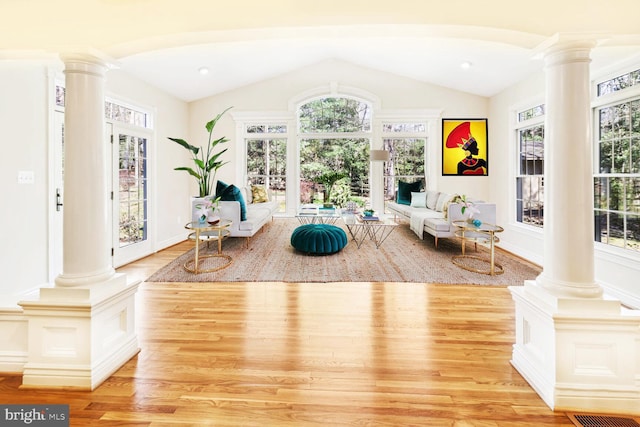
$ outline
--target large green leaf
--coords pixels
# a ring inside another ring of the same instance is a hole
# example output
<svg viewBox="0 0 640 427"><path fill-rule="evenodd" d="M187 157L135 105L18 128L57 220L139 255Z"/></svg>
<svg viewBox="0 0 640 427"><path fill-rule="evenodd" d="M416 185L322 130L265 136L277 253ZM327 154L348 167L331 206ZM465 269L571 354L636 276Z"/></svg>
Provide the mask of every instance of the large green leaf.
<svg viewBox="0 0 640 427"><path fill-rule="evenodd" d="M205 126L208 132L211 133L218 121L222 116L225 113L230 109L233 107L229 107L220 113L214 118L205 125L207 126Z"/></svg>
<svg viewBox="0 0 640 427"><path fill-rule="evenodd" d="M179 138L174 138L168 137L168 139L175 142L194 153L194 155L197 155L200 149L200 147L193 146L188 143L184 140Z"/></svg>
<svg viewBox="0 0 640 427"><path fill-rule="evenodd" d="M193 169L186 167L177 167L173 169L176 170L181 170L186 171L191 175L198 179L198 180L202 178L202 176L194 171Z"/></svg>

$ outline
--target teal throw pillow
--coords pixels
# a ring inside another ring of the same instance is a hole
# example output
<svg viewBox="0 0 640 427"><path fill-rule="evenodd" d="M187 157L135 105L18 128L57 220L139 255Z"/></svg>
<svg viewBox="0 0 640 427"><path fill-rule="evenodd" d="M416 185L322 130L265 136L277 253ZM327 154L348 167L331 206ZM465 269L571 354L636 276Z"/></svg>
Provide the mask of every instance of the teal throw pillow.
<svg viewBox="0 0 640 427"><path fill-rule="evenodd" d="M422 182L418 181L410 183L405 182L400 180L398 183L398 189L396 201L398 204L411 205L411 192L419 192L422 186Z"/></svg>
<svg viewBox="0 0 640 427"><path fill-rule="evenodd" d="M217 197L221 197L223 191L230 185L220 180L218 180L216 184L216 188L215 195Z"/></svg>
<svg viewBox="0 0 640 427"><path fill-rule="evenodd" d="M227 186L224 182L218 181L216 189L216 197L220 197L220 201L238 201L240 204L241 217L241 221L246 221L246 204L241 190L233 184Z"/></svg>

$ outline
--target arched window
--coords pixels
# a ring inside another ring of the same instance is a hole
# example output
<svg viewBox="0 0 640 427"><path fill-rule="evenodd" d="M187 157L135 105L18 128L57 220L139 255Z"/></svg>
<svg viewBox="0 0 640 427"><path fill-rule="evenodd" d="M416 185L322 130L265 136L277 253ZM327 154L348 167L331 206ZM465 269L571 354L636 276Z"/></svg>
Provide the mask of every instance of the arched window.
<svg viewBox="0 0 640 427"><path fill-rule="evenodd" d="M354 201L363 207L369 200L369 152L371 144L372 108L370 104L361 100L344 97L325 97L304 103L298 108L300 191L300 203L332 203L338 206L343 206L350 201Z"/></svg>

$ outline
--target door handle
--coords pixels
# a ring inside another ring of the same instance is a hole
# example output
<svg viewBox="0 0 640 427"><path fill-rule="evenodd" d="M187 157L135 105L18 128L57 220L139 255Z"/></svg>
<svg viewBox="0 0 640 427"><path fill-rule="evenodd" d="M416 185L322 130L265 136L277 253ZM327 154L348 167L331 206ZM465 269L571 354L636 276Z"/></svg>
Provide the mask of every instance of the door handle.
<svg viewBox="0 0 640 427"><path fill-rule="evenodd" d="M56 210L59 211L60 211L62 206L63 206L62 199L61 195L60 188L56 188Z"/></svg>

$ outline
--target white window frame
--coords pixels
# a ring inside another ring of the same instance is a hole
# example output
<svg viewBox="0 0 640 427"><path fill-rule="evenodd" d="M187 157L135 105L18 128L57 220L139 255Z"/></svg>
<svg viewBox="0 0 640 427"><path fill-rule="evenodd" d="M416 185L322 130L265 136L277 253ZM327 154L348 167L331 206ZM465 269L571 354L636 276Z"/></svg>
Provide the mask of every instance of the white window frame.
<svg viewBox="0 0 640 427"><path fill-rule="evenodd" d="M285 140L287 148L287 159L286 182L287 187L285 199L286 208L286 212L278 212L273 216L281 216L293 214L296 205L292 193L297 192L293 186L295 182L297 171L292 171L292 156L295 155L292 139L294 134L295 124L295 118L289 111L232 111L231 115L235 123L236 129L236 141L242 141L241 149L235 150L235 164L240 165L235 170L235 182L248 183L249 179L247 175L247 160L246 156L248 139L269 139L276 138ZM251 126L259 126L261 125L286 126L286 133L251 133L247 132L247 128Z"/></svg>
<svg viewBox="0 0 640 427"><path fill-rule="evenodd" d="M513 133L515 141L513 143L515 153L514 160L514 173L512 198L513 214L513 222L518 225L534 231L535 230L542 231L545 226L536 226L518 220L518 200L517 196L518 186L517 182L519 178L527 176L521 173L520 143L521 132L528 129L542 125L544 130L546 113L544 114L520 121L519 120L520 114L524 112L542 105L545 106L545 102L535 102L527 105L526 107L520 108L514 111L514 120ZM544 170L541 177L544 181ZM544 199L543 204L544 207Z"/></svg>
<svg viewBox="0 0 640 427"><path fill-rule="evenodd" d="M599 124L600 126L599 113L600 109L619 104L640 99L640 85L636 85L602 95L598 96L597 89L598 85L606 81L636 70L640 69L640 63L629 64L623 68L603 74L592 80L592 100L591 104L592 122L593 178L595 184L595 179L604 176L609 176L640 177L640 174L604 174L599 172ZM596 241L594 236L594 244L597 250L603 253L630 260L637 261L640 252L638 251Z"/></svg>
<svg viewBox="0 0 640 427"><path fill-rule="evenodd" d="M146 239L123 247L119 246L119 219L118 174L118 164L112 164L112 186L113 196L110 222L113 226L112 233L113 263L116 268L152 253L155 247L157 235L156 224L156 214L155 167L155 132L153 126L155 114L153 109L117 97L107 95L104 103L109 102L146 115L146 123L144 127L131 123L107 118L105 113L105 139L113 137L111 148L112 152L112 162L117 159L118 143L116 139L117 133L124 133L146 139L147 159L147 168L146 172L147 188Z"/></svg>

